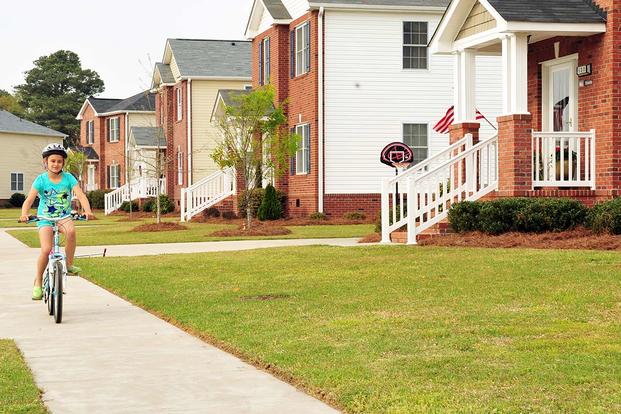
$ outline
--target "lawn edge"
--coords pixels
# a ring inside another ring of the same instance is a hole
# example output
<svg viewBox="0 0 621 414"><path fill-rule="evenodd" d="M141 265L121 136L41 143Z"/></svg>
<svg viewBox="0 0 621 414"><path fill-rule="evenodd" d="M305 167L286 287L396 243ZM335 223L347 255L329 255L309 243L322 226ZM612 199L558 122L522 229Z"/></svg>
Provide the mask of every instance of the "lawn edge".
<svg viewBox="0 0 621 414"><path fill-rule="evenodd" d="M311 396L337 410L344 413L349 413L346 409L340 405L336 399L330 398L328 392L322 389L313 386L275 366L256 358L250 356L233 346L208 334L201 333L185 325L179 321L160 312L151 309L141 304L135 302L124 295L114 290L100 284L86 275L80 273L79 277L97 286L118 297L160 319L197 338L204 342L236 357L242 361L273 376L310 396Z"/></svg>

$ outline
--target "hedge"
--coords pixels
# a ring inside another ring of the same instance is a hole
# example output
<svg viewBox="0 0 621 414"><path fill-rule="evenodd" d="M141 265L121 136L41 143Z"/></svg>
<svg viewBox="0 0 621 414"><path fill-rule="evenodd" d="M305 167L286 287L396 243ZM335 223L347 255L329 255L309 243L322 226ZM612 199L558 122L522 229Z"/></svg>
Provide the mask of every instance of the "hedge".
<svg viewBox="0 0 621 414"><path fill-rule="evenodd" d="M257 217L258 210L263 200L265 193L265 189L261 188L257 188L252 190L251 189L250 204L251 212L253 217ZM241 217L246 218L246 199L245 194L247 192L243 191L239 194L238 201L238 209ZM286 194L282 192L277 190L276 193L278 199L281 205L283 213L286 209Z"/></svg>
<svg viewBox="0 0 621 414"><path fill-rule="evenodd" d="M595 205L589 212L586 218L586 226L596 232L600 233L605 232L617 235L621 233L621 197Z"/></svg>

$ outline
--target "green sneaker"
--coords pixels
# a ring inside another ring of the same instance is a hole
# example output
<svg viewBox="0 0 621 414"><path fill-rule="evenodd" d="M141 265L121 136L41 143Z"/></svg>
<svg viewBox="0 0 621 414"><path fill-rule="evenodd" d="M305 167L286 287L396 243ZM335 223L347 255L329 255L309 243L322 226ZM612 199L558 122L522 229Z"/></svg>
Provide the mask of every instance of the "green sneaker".
<svg viewBox="0 0 621 414"><path fill-rule="evenodd" d="M43 296L43 292L41 287L35 287L37 286L33 287L32 300L41 300Z"/></svg>
<svg viewBox="0 0 621 414"><path fill-rule="evenodd" d="M81 268L77 266L73 265L74 266L69 266L67 269L67 273L72 275L76 275L80 273L81 272Z"/></svg>

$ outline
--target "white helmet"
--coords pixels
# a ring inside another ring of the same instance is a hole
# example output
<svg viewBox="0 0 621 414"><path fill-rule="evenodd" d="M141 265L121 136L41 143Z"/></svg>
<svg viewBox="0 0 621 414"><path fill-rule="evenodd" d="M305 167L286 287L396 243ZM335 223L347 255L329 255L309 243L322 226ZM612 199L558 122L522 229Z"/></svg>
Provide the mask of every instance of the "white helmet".
<svg viewBox="0 0 621 414"><path fill-rule="evenodd" d="M67 157L67 153L65 149L62 144L54 143L48 145L43 149L42 154L42 158L47 158L48 156L56 154L57 155L61 155L62 157L66 159Z"/></svg>

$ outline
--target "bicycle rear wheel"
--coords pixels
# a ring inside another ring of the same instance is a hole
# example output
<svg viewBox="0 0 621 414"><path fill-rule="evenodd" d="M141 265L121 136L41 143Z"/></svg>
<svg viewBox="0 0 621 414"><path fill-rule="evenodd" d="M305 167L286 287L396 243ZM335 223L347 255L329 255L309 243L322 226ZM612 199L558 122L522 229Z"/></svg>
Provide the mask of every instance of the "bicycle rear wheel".
<svg viewBox="0 0 621 414"><path fill-rule="evenodd" d="M54 315L55 322L58 324L62 322L63 298L63 267L61 262L57 261L54 265L54 289L53 289Z"/></svg>

